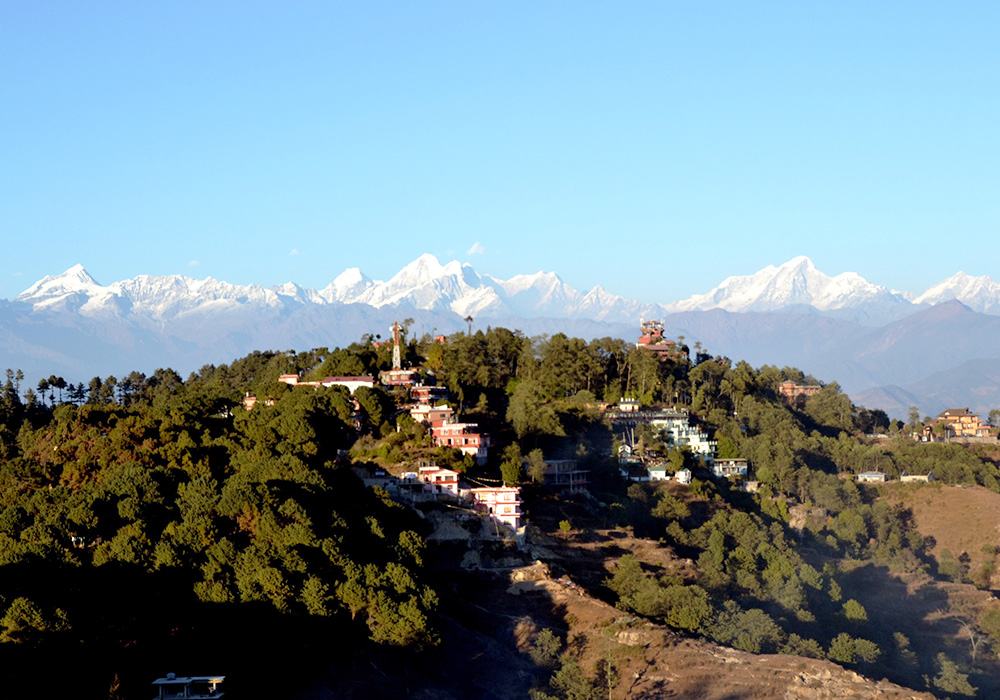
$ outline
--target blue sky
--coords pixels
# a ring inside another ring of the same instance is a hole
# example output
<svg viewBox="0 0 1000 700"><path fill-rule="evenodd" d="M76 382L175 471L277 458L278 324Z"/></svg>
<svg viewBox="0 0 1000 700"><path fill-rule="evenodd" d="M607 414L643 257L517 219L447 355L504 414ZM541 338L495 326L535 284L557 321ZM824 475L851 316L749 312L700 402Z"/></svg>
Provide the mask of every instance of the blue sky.
<svg viewBox="0 0 1000 700"><path fill-rule="evenodd" d="M347 266L384 280L423 252L464 261L495 277L550 269L581 291L598 284L615 293L649 302L668 302L708 290L724 278L807 254L828 275L852 270L877 283L916 292L959 271L1000 279L996 241L1000 222L999 4L899 2L775 3L469 3L82 3L10 2L0 5L0 226L4 251L0 265L0 298L12 298L38 278L81 263L103 284L141 274L178 274L268 285L291 281L322 288Z"/></svg>

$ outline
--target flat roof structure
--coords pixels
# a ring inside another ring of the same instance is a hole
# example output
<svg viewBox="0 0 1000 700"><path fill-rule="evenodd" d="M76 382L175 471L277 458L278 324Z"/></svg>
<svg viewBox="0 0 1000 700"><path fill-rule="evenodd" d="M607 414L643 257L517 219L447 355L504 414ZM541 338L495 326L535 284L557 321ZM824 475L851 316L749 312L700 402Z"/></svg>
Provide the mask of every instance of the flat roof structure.
<svg viewBox="0 0 1000 700"><path fill-rule="evenodd" d="M209 676L193 676L189 677L177 676L170 672L164 678L159 678L153 681L152 685L157 688L158 694L152 700L203 700L220 698L224 697L224 693L219 687L226 677L219 675Z"/></svg>

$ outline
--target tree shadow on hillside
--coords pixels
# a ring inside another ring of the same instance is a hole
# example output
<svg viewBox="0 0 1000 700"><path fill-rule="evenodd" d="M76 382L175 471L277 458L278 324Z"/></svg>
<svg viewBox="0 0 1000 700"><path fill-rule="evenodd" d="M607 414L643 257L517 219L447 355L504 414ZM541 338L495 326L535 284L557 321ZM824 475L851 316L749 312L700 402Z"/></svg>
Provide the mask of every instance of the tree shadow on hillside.
<svg viewBox="0 0 1000 700"><path fill-rule="evenodd" d="M938 654L943 650L950 659L972 670L972 648L965 634L960 620L949 607L948 592L931 578L912 575L902 578L891 573L887 568L868 564L842 574L840 578L844 600L855 599L864 606L869 621L856 624L852 635L876 641L883 654L873 670L900 684L921 688L925 676L932 678L938 673ZM997 697L1000 693L1000 664L980 647L976 662L975 680L981 697ZM900 652L897 633L904 635L909 641L914 658Z"/></svg>
<svg viewBox="0 0 1000 700"><path fill-rule="evenodd" d="M345 621L280 614L266 604L211 604L196 600L188 577L170 571L149 573L130 566L73 567L39 563L21 563L0 567L0 593L8 603L17 597L28 597L45 613L52 616L57 608L65 613L69 630L46 634L32 644L0 644L0 684L11 697L38 695L41 686L46 697L107 697L110 683L117 675L123 697L140 698L154 694L149 683L169 672L185 675L219 674L227 676L226 690L236 697L286 697L332 655L349 654L353 635Z"/></svg>

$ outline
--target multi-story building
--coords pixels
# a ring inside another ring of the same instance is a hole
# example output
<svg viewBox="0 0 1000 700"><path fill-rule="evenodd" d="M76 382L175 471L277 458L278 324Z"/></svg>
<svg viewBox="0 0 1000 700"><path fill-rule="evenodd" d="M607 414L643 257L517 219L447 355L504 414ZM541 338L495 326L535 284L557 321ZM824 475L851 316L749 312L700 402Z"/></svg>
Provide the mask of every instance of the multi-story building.
<svg viewBox="0 0 1000 700"><path fill-rule="evenodd" d="M410 415L418 422L434 427L438 427L450 422L454 419L454 410L450 407L446 405L438 406L432 406L424 404L417 404L410 409Z"/></svg>
<svg viewBox="0 0 1000 700"><path fill-rule="evenodd" d="M657 354L662 359L670 359L675 360L681 357L683 353L674 341L663 338L663 325L661 321L652 320L646 321L640 319L640 336L636 344L637 347L649 350Z"/></svg>
<svg viewBox="0 0 1000 700"><path fill-rule="evenodd" d="M441 467L433 464L428 464L419 466L418 479L425 484L424 491L429 493L440 494L449 493L455 497L459 497L459 472Z"/></svg>
<svg viewBox="0 0 1000 700"><path fill-rule="evenodd" d="M739 477L744 477L748 476L748 460L739 458L731 459L716 459L713 464L712 469L713 476L718 478Z"/></svg>
<svg viewBox="0 0 1000 700"><path fill-rule="evenodd" d="M448 398L448 391L446 387L440 386L417 385L411 387L409 391L410 399L418 404L433 405Z"/></svg>
<svg viewBox="0 0 1000 700"><path fill-rule="evenodd" d="M664 431L671 445L676 448L686 447L693 453L702 459L706 464L711 465L716 454L717 442L709 439L708 435L696 426L690 425L689 416L686 412L678 412L674 413L666 413L650 422L651 427Z"/></svg>
<svg viewBox="0 0 1000 700"><path fill-rule="evenodd" d="M432 427L432 439L435 446L442 447L448 447L460 450L465 454L475 457L479 465L485 463L488 455L489 440L488 436L481 432L477 423L444 423L438 426Z"/></svg>
<svg viewBox="0 0 1000 700"><path fill-rule="evenodd" d="M778 388L780 398L787 404L795 406L803 406L807 398L821 391L822 386L813 384L799 384L793 381L788 380L780 384Z"/></svg>
<svg viewBox="0 0 1000 700"><path fill-rule="evenodd" d="M968 437L981 438L990 436L990 426L984 422L978 415L974 414L967 408L954 408L945 410L923 428L923 436L928 439L940 434L943 438L954 437L964 438Z"/></svg>
<svg viewBox="0 0 1000 700"><path fill-rule="evenodd" d="M417 384L420 380L420 374L419 370L413 369L404 369L400 368L381 371L379 376L381 384L388 386L412 386Z"/></svg>
<svg viewBox="0 0 1000 700"><path fill-rule="evenodd" d="M590 470L579 469L577 460L568 459L564 460L551 460L544 460L545 467L543 484L574 493L588 490Z"/></svg>
<svg viewBox="0 0 1000 700"><path fill-rule="evenodd" d="M516 531L521 525L521 506L520 489L516 487L505 487L491 487L471 488L470 492L476 509L487 513L494 519Z"/></svg>

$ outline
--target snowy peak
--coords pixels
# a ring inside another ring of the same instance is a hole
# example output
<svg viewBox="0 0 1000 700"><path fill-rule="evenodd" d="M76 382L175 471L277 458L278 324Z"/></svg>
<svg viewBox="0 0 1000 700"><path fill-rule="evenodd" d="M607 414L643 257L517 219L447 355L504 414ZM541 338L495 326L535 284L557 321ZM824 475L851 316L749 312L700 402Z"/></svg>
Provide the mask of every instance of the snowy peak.
<svg viewBox="0 0 1000 700"><path fill-rule="evenodd" d="M321 296L329 301L338 301L348 303L362 295L375 284L372 280L363 274L359 268L354 267L347 269L335 278L333 282L320 292Z"/></svg>
<svg viewBox="0 0 1000 700"><path fill-rule="evenodd" d="M575 311L582 297L579 292L563 282L555 272L540 272L529 275L517 275L506 281L491 277L487 279L505 300L507 309L516 315L528 317L549 316L575 316Z"/></svg>
<svg viewBox="0 0 1000 700"><path fill-rule="evenodd" d="M78 293L92 293L95 289L104 289L80 264L76 264L59 275L47 276L36 282L17 297L17 301L26 301Z"/></svg>
<svg viewBox="0 0 1000 700"><path fill-rule="evenodd" d="M912 301L917 304L936 304L953 299L960 301L974 311L995 315L1000 314L1000 285L995 282L988 276L974 277L960 271L955 275L931 287Z"/></svg>
<svg viewBox="0 0 1000 700"><path fill-rule="evenodd" d="M777 267L770 265L752 275L729 277L707 294L695 295L687 300L668 305L670 311L687 311L720 308L730 312L773 311L796 306L810 306L822 311L832 311L875 304L890 306L907 303L902 296L869 282L856 273L848 272L832 277L818 270L809 257L799 256Z"/></svg>
<svg viewBox="0 0 1000 700"><path fill-rule="evenodd" d="M78 264L71 267L59 275L47 276L40 280L16 297L16 301L30 304L37 309L74 311L79 310L92 299L106 299L111 293L109 289L102 286L86 271L82 265Z"/></svg>
<svg viewBox="0 0 1000 700"><path fill-rule="evenodd" d="M415 260L402 268L388 283L400 286L408 285L415 286L424 282L444 276L449 273L433 254L423 254ZM456 266L460 267L456 260L449 264L450 272L454 272Z"/></svg>
<svg viewBox="0 0 1000 700"><path fill-rule="evenodd" d="M462 315L480 311L499 301L491 288L484 286L480 277L471 266L454 261L443 266L432 254L424 254L403 268L387 282L376 282L365 288L361 292L342 299L345 303L364 303L378 308L387 305L409 305L418 309L443 311L450 310Z"/></svg>
<svg viewBox="0 0 1000 700"><path fill-rule="evenodd" d="M269 291L273 292L277 298L284 302L296 304L323 303L331 301L324 299L320 293L313 289L304 288L292 282L288 282L282 285L278 285L271 287Z"/></svg>
<svg viewBox="0 0 1000 700"><path fill-rule="evenodd" d="M493 279L503 290L505 294L512 296L531 289L541 290L546 289L551 289L563 283L556 273L547 273L540 271L534 274L521 274L513 277L506 281Z"/></svg>

